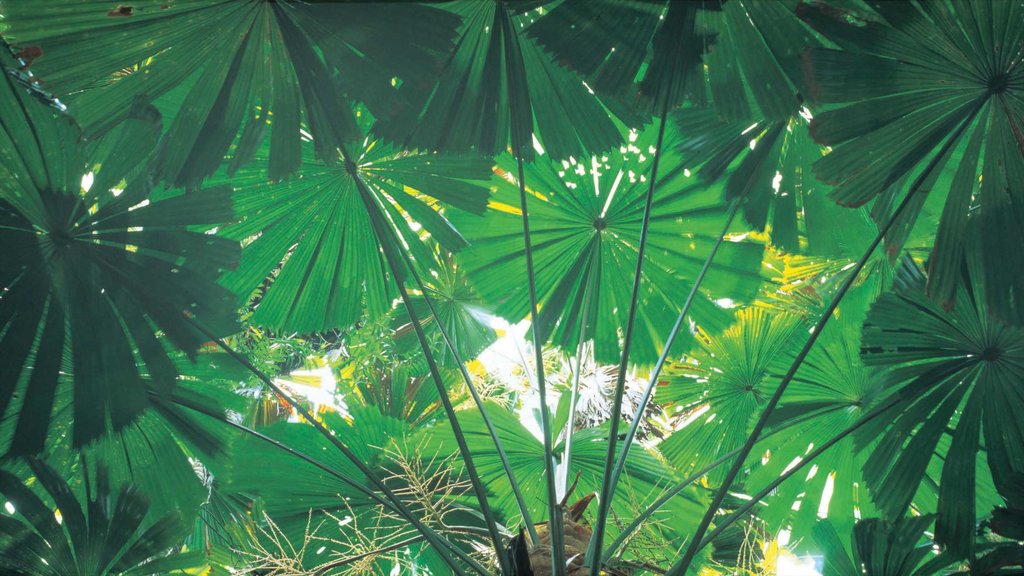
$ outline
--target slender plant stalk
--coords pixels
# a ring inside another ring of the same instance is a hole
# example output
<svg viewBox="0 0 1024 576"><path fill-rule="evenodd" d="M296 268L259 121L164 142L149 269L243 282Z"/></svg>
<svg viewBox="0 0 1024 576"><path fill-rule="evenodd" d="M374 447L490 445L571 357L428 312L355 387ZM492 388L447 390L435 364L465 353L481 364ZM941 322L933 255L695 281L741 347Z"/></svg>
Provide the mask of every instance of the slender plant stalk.
<svg viewBox="0 0 1024 576"><path fill-rule="evenodd" d="M191 325L215 343L229 355L252 373L266 386L294 409L305 419L325 438L345 455L393 504L400 514L404 517L421 533L425 536L456 574L466 574L449 553L449 548L483 575L487 572L467 555L439 537L410 511L396 494L378 477L376 473L330 431L307 409L274 383L272 379L252 364L249 360L229 346L221 339L191 317L184 316Z"/></svg>
<svg viewBox="0 0 1024 576"><path fill-rule="evenodd" d="M824 452L872 420L884 413L896 403L895 399L885 405L875 409L852 425L809 453L796 464L784 472L722 521L708 535L703 538L697 547L698 551L704 547L712 541L727 528L748 512L786 480L812 462Z"/></svg>
<svg viewBox="0 0 1024 576"><path fill-rule="evenodd" d="M556 480L556 470L553 452L550 416L548 409L543 360L543 341L540 336L538 322L538 302L536 291L529 226L529 220L521 154L517 153L518 176L523 224L528 283L531 303L531 333L534 346L535 364L535 373L538 391L545 458L545 476L549 513L549 532L552 549L552 564L556 576L565 574L565 560L563 519L557 495Z"/></svg>
<svg viewBox="0 0 1024 576"><path fill-rule="evenodd" d="M539 401L544 452L545 482L549 520L548 528L553 576L564 576L566 569L563 517L557 493L556 467L553 453L551 420L548 408L543 359L543 344L538 323L539 311L534 269L523 158L527 135L521 134L515 116L520 104L515 84L517 79L516 74L508 73L506 77L508 88L511 145L517 161L517 176L523 225L524 245L530 306L531 329L536 364L535 371ZM517 32L508 17L497 18L501 23L504 39L513 46L506 46L504 53L506 69L510 71L518 68L517 64L523 64L514 58L519 49ZM502 2L494 8L501 11L506 9Z"/></svg>
<svg viewBox="0 0 1024 576"><path fill-rule="evenodd" d="M496 429L476 388L463 360L454 345L437 312L429 295L429 291L424 284L420 275L406 251L400 251L406 266L416 283L446 345L458 366L465 383L484 422L498 455L516 501L532 543L536 545L539 541L538 535L524 498Z"/></svg>
<svg viewBox="0 0 1024 576"><path fill-rule="evenodd" d="M343 482L379 504L395 512L399 512L392 502L383 498L359 482L310 456L279 441L252 428L212 413L190 407L188 408L215 420L219 423L227 425L245 434L260 440L313 466Z"/></svg>
<svg viewBox="0 0 1024 576"><path fill-rule="evenodd" d="M397 251L401 251L401 244L394 229L380 219L383 211L376 201L371 191L359 175L358 167L343 147L342 153L346 168L355 184L368 213L389 268L420 344L458 447L466 470L492 541L498 561L503 573L512 574L508 559L504 553L503 539L487 497L486 490L480 478L454 408L452 404L424 330L405 286L401 262L396 261L393 253L385 244L390 241Z"/></svg>
<svg viewBox="0 0 1024 576"><path fill-rule="evenodd" d="M563 487L563 494L567 494L571 472L571 452L575 418L577 411L579 385L582 369L583 353L586 335L586 325L591 313L591 287L593 283L588 280L584 290L581 321L575 363L575 368L571 391L569 413L567 422L563 461L565 473Z"/></svg>
<svg viewBox="0 0 1024 576"><path fill-rule="evenodd" d="M713 461L670 488L642 512L629 524L623 529L618 537L608 548L603 555L604 561L611 559L641 525L668 502L691 484L722 464L728 461L739 452L741 448L736 448ZM765 433L761 440L764 440L801 423L841 409L843 407L833 407L811 413L789 421Z"/></svg>
<svg viewBox="0 0 1024 576"><path fill-rule="evenodd" d="M671 76L668 81L668 89L663 96L659 127L641 225L637 259L632 287L630 305L627 318L620 361L616 379L608 438L608 449L606 455L602 485L598 503L599 507L596 520L586 555L585 563L589 563L591 576L599 576L601 571L601 553L607 520L614 488L612 479L613 465L615 459L623 396L639 296L651 210L656 186L659 165L663 150L664 138L675 70L673 65Z"/></svg>
<svg viewBox="0 0 1024 576"><path fill-rule="evenodd" d="M713 261L729 230L741 204L741 196L731 200L727 218L715 244L705 260L702 267L691 288L674 325L671 330L661 353L649 377L648 382L629 429L623 441L622 446L614 467L611 479L611 488L612 494L625 466L625 462L642 420L647 406L650 401L662 370L670 353L674 341L685 322L686 316Z"/></svg>
<svg viewBox="0 0 1024 576"><path fill-rule="evenodd" d="M835 310L895 222L911 203L927 178L952 147L983 105L986 99L981 98L975 107L916 178L906 195L846 277L813 329L810 336L785 375L763 411L714 497L684 554L676 564L667 572L668 576L680 576L686 573L714 516L725 497L728 490L742 468L745 461L786 389L821 334Z"/></svg>

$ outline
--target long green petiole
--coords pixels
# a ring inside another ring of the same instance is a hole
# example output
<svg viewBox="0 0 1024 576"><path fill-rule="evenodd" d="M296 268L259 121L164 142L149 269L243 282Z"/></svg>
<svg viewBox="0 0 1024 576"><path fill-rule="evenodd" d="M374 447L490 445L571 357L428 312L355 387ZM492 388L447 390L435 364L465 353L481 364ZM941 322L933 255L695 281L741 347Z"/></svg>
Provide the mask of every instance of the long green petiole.
<svg viewBox="0 0 1024 576"><path fill-rule="evenodd" d="M387 243L397 251L401 251L401 244L395 231L386 221L382 221L382 211L374 196L358 173L358 167L345 150L341 149L347 171L353 179L366 209L385 258L422 349L444 410L459 449L460 454L494 547L498 561L503 573L510 574L511 570L508 559L504 553L503 537L499 530L494 513L490 506L485 488L473 461L472 456L427 338L404 283L404 276L401 262L396 261L395 255Z"/></svg>
<svg viewBox="0 0 1024 576"><path fill-rule="evenodd" d="M483 401L473 383L471 376L442 323L430 298L429 293L407 252L401 251L404 261L424 299L430 313L435 318L437 327L448 349L459 367L461 374L475 404L484 422L496 450L518 506L525 526L533 544L537 544L539 540L535 527L519 485L517 481L495 427L487 412Z"/></svg>
<svg viewBox="0 0 1024 576"><path fill-rule="evenodd" d="M531 330L534 347L535 365L535 374L537 383L545 458L545 476L549 513L549 531L552 549L552 562L557 576L565 573L565 553L563 539L563 519L557 495L556 480L556 469L553 452L550 415L548 410L543 360L543 341L540 336L538 322L538 302L536 291L529 226L529 219L521 155L517 155L518 177L523 224L527 273L531 305Z"/></svg>
<svg viewBox="0 0 1024 576"><path fill-rule="evenodd" d="M511 145L517 161L517 179L522 217L527 278L530 303L531 330L536 366L535 371L540 409L541 431L543 437L545 474L545 485L549 518L550 557L554 576L563 576L566 572L563 517L557 493L556 478L557 467L554 460L551 418L548 409L543 360L543 342L538 324L539 309L535 277L523 159L527 136L521 133L514 111L519 110L518 91L515 85L517 74L507 74L509 106L512 112L509 116ZM518 35L509 18L499 18L504 37L514 46L504 50L506 69L511 70L518 68L522 63L518 45Z"/></svg>
<svg viewBox="0 0 1024 576"><path fill-rule="evenodd" d="M662 370L670 352L675 339L685 322L687 314L712 263L729 230L741 204L741 198L737 197L731 201L727 218L722 230L714 246L706 258L704 263L690 290L676 321L667 338L662 351L649 377L648 382L629 429L623 441L621 450L615 464L611 479L611 491L615 488L625 466L626 459L636 434L643 419L643 415L650 401Z"/></svg>
<svg viewBox="0 0 1024 576"><path fill-rule="evenodd" d="M586 562L590 567L590 576L599 576L601 569L602 548L606 525L614 492L613 472L624 391L640 289L652 205L657 181L659 165L663 150L665 129L667 125L671 90L674 78L675 66L673 66L667 92L663 95L659 126L648 189L644 202L644 208L637 251L637 260L633 279L630 303L614 392L606 457L597 517L586 555ZM673 58L678 56L674 50Z"/></svg>
<svg viewBox="0 0 1024 576"><path fill-rule="evenodd" d="M590 307L592 282L588 281L584 289L582 312L573 379L571 390L569 413L566 425L566 432L563 455L564 480L563 487L563 494L567 494L571 473L571 452L575 421L577 410L579 386L582 370L584 348L586 337L586 325L591 313Z"/></svg>
<svg viewBox="0 0 1024 576"><path fill-rule="evenodd" d="M713 461L670 488L642 512L622 530L617 539L608 547L603 556L605 562L614 557L616 553L645 522L668 502L690 485L698 480L708 473L729 460L739 453L741 448L737 448L723 455ZM765 433L761 439L764 440L796 425L831 412L842 409L842 407L834 407L822 410L788 421L782 425Z"/></svg>

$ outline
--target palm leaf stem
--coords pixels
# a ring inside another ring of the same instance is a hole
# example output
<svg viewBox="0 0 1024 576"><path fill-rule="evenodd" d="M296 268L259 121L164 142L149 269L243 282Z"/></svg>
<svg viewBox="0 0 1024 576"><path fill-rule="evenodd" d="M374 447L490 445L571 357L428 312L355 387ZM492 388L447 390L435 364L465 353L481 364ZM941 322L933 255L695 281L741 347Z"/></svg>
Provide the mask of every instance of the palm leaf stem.
<svg viewBox="0 0 1024 576"><path fill-rule="evenodd" d="M385 243L390 243L395 250L401 252L401 242L393 228L381 220L383 212L368 187L358 173L358 167L345 149L341 148L343 158L347 171L353 179L368 213L375 233L382 246L383 253L422 350L443 407L457 443L462 460L477 500L503 573L512 574L508 559L503 553L504 549L502 536L498 528L497 522L488 500L485 487L478 473L463 432L422 325L405 285L400 262L396 261L394 253Z"/></svg>
<svg viewBox="0 0 1024 576"><path fill-rule="evenodd" d="M605 552L603 557L605 562L612 558L615 554L644 523L667 503L694 482L722 464L728 461L740 452L740 448L738 447L724 454L673 486L665 492L627 525L616 539ZM789 421L765 433L761 440L765 440L792 427L822 415L842 409L842 405L814 412Z"/></svg>
<svg viewBox="0 0 1024 576"><path fill-rule="evenodd" d="M545 472L546 488L549 512L549 531L552 549L552 564L555 576L563 576L565 572L564 533L563 520L558 501L556 483L556 470L552 445L550 416L548 408L543 361L543 341L540 336L537 320L539 308L536 293L533 264L524 176L523 160L517 153L517 164L526 258L528 283L531 305L531 334L534 346L535 364L535 376L537 382L545 460Z"/></svg>
<svg viewBox="0 0 1024 576"><path fill-rule="evenodd" d="M725 497L731 485L741 470L745 461L786 389L821 334L832 315L874 252L897 220L912 202L922 185L936 167L946 156L986 101L981 97L978 103L916 178L904 198L878 233L849 273L812 330L810 336L785 375L764 409L707 510L685 553L675 565L667 572L668 576L679 576L686 573L714 516Z"/></svg>
<svg viewBox="0 0 1024 576"><path fill-rule="evenodd" d="M252 364L249 360L229 346L220 338L190 317L185 316L189 323L216 344L230 356L257 377L260 381L304 418L326 439L343 453L391 502L400 514L404 517L424 536L456 574L465 575L461 567L449 553L449 549L481 574L486 575L487 571L464 552L460 550L451 543L441 538L432 530L420 521L392 490L386 486L373 470L333 434L307 409L273 382L271 378Z"/></svg>
<svg viewBox="0 0 1024 576"><path fill-rule="evenodd" d="M548 410L543 358L543 342L537 320L539 310L534 269L533 250L530 232L527 196L524 171L524 161L525 135L520 134L516 114L522 104L518 100L517 74L507 73L511 145L517 162L517 179L522 217L527 279L530 302L531 333L534 346L535 364L535 375L537 384L545 465L545 484L549 517L549 534L551 549L551 561L554 576L564 576L566 572L563 517L557 496L556 471L553 449L551 417ZM504 35L515 45L505 50L506 69L511 70L518 69L512 53L518 50L518 35L507 18L501 19Z"/></svg>
<svg viewBox="0 0 1024 576"><path fill-rule="evenodd" d="M400 251L406 267L410 272L418 287L444 341L458 366L465 383L484 422L500 460L526 527L532 542L535 546L539 541L535 527L519 485L517 481L495 427L487 412L485 405L476 388L463 360L454 345L437 312L429 295L429 291L424 284L420 275L406 251Z"/></svg>
<svg viewBox="0 0 1024 576"><path fill-rule="evenodd" d="M809 453L796 464L787 470L757 493L720 523L702 539L697 547L698 551L711 542L727 528L748 512L787 479L813 461L824 452L898 403L898 399L894 398L893 400L875 409L852 425Z"/></svg>
<svg viewBox="0 0 1024 576"><path fill-rule="evenodd" d="M569 484L571 461L571 451L578 400L579 386L582 370L583 352L586 339L586 325L591 313L591 290L592 282L588 281L584 289L580 329L575 360L575 367L571 389L569 413L566 425L566 437L565 437L563 458L565 469L563 489L563 494L567 493Z"/></svg>
<svg viewBox="0 0 1024 576"><path fill-rule="evenodd" d="M315 459L308 455L254 429L226 418L222 418L204 411L199 412L241 432L260 440L303 461L340 480L393 512L400 513L392 502L380 496L356 480Z"/></svg>
<svg viewBox="0 0 1024 576"><path fill-rule="evenodd" d="M600 576L601 568L601 553L613 490L613 465L617 454L616 449L625 385L637 308L651 212L667 123L671 89L674 79L675 65L672 66L672 74L667 83L668 91L663 96L659 125L648 188L646 195L637 251L637 258L632 287L630 304L626 322L620 361L616 378L608 439L608 447L606 455L597 516L585 558L585 565L590 565L590 576ZM677 49L673 57L677 57Z"/></svg>
<svg viewBox="0 0 1024 576"><path fill-rule="evenodd" d="M670 352L675 339L685 322L687 314L693 302L719 248L722 244L737 213L741 203L741 196L731 200L728 216L715 244L706 258L704 263L690 290L676 321L667 338L662 351L650 374L648 382L629 429L622 443L622 447L612 472L610 492L613 492L622 473L630 448L642 421L647 406L650 401L662 370Z"/></svg>

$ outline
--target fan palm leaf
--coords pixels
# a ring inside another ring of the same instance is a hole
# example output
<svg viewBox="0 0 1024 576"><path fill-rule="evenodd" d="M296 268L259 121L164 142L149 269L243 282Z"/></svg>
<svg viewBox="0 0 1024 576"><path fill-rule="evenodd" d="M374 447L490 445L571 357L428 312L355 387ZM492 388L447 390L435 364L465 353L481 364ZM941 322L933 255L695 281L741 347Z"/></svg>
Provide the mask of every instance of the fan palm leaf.
<svg viewBox="0 0 1024 576"><path fill-rule="evenodd" d="M860 360L860 329L870 304L877 296L881 284L868 281L849 293L837 310L835 321L826 327L818 343L801 366L774 416L779 426L799 421L785 434L765 442L770 457L752 472L743 483L749 493L777 478L798 459L803 459L812 448L840 435L874 410L883 394L885 369L865 366ZM853 437L847 436L813 460L811 471L779 486L776 492L764 500L765 508L757 515L774 527L791 526L793 539L806 537L818 518L828 518L832 525L843 531L851 529L856 516L872 516L878 514L867 495L862 469L869 456L866 452L856 450ZM934 495L923 485L926 494L917 496L914 502L933 502ZM796 351L791 345L784 353L787 362L791 361Z"/></svg>
<svg viewBox="0 0 1024 576"><path fill-rule="evenodd" d="M752 419L762 410L771 386L769 376L785 366L785 353L793 347L793 337L799 325L795 317L784 315L772 315L759 307L739 311L736 324L705 342L691 364L682 362L669 371L667 385L662 387L657 396L668 412L677 414L690 422L662 443L661 450L682 471L702 468L715 459L739 446L746 437ZM720 483L724 470L719 469L708 475L711 484Z"/></svg>
<svg viewBox="0 0 1024 576"><path fill-rule="evenodd" d="M1024 289L1024 254L1004 248L1024 244L1024 187L1024 135L1024 97L1024 30L1015 24L1024 16L1024 8L1013 2L952 2L872 3L873 11L854 13L817 3L801 5L800 15L843 50L815 49L807 53L809 96L814 102L836 106L816 115L810 129L817 140L834 148L814 166L819 178L836 186L830 196L843 205L860 205L878 197L873 212L883 222L909 175L922 171L920 166L932 160L944 137L965 121L969 126L954 145L954 153L962 156L960 162L950 162L951 153L941 156L925 179L933 194L944 194L946 199L931 258L928 292L946 307L956 303L960 269L969 236L981 237L979 257L984 263L984 286L991 310L1016 323L1024 322L1024 308L1018 306ZM919 194L901 226L908 229L918 215L925 196Z"/></svg>
<svg viewBox="0 0 1024 576"><path fill-rule="evenodd" d="M556 5L528 29L528 34L533 37L562 64L577 72L620 116L635 118L634 105L639 103L642 117L667 106L672 108L683 102L685 95L703 102L704 91L699 75L690 73L700 65L700 55L707 49L708 39L698 34L695 25L700 4L665 0L567 0Z"/></svg>
<svg viewBox="0 0 1024 576"><path fill-rule="evenodd" d="M14 514L0 516L0 557L8 573L19 576L62 576L78 574L150 576L203 566L202 556L194 553L172 552L186 528L177 516L167 516L153 520L146 496L132 485L125 485L115 492L104 469L99 469L86 501L82 502L54 469L41 462L33 462L32 467L36 480L53 504L49 505L33 490L9 472L0 470L0 492L14 507Z"/></svg>
<svg viewBox="0 0 1024 576"><path fill-rule="evenodd" d="M433 340L440 341L439 335L442 330L452 341L454 353L442 342L436 345L434 354L441 366L447 368L458 368L458 362L474 358L497 339L497 334L489 323L493 317L486 302L476 293L466 273L454 254L441 253L432 266L432 276L424 278L427 295L413 295L413 307ZM396 313L397 330L401 333L408 322L408 313L400 309ZM429 298L437 317L432 316L425 297ZM399 342L405 342L408 338L402 338Z"/></svg>
<svg viewBox="0 0 1024 576"><path fill-rule="evenodd" d="M515 143L524 158L532 158L535 150L528 137L533 133L549 155L560 159L590 151L595 152L609 149L618 142L618 130L607 112L576 75L559 67L524 32L538 14L532 9L541 2L521 2L462 0L449 4L449 9L463 19L459 38L422 109L411 109L408 114L383 124L382 133L417 148L455 152L473 151L490 157L504 151L509 147L513 123L524 141Z"/></svg>
<svg viewBox="0 0 1024 576"><path fill-rule="evenodd" d="M634 137L616 153L579 162L538 161L529 166L525 176L531 197L531 231L540 313L536 319L542 338L568 350L576 350L581 320L587 323L586 335L594 340L594 356L599 363L619 363L619 335L624 331L624 313L631 299L629 279L633 275L647 182L646 167L653 152L653 130ZM664 191L654 199L635 332L632 360L641 364L654 362L677 312L676 297L688 288L688 281L698 274L707 253L716 242L727 212L718 188L705 187L689 179L667 149L665 162L679 168L659 178L658 189ZM510 279L524 277L524 253L515 179L508 172L508 159L499 162L499 174L505 179L491 199L492 208L481 218L459 218L455 223L472 245L459 256L476 290L488 301L495 303L497 313L514 323L528 314L529 302L525 283L510 284ZM738 301L752 297L760 283L759 266L764 245L739 237L722 247L714 268L693 308L692 318L700 325L714 330L728 323L728 313L711 300L727 295ZM592 286L590 316L582 320L585 286Z"/></svg>
<svg viewBox="0 0 1024 576"><path fill-rule="evenodd" d="M264 0L189 0L177 2L146 0L110 10L108 6L71 0L42 3L13 2L5 5L6 35L19 47L35 46L41 53L31 66L47 88L62 96L89 136L101 135L125 119L137 95L155 101L178 87L187 86L185 95L178 95L172 122L167 128L167 152L158 163L159 176L176 185L193 186L216 170L235 141L233 168L248 160L268 138L271 152L266 158L269 179L276 180L292 174L302 166L301 126L313 135L318 156L329 163L336 159L336 147L360 135L348 102L350 97L367 102L380 117L409 105L406 90L395 90L396 78L411 88L433 79L434 57L449 50L458 18L440 9L414 4L272 2Z"/></svg>
<svg viewBox="0 0 1024 576"><path fill-rule="evenodd" d="M174 389L178 372L167 350L174 347L193 357L205 338L188 324L186 313L222 335L236 329L233 295L217 284L218 275L238 262L237 243L201 232L232 217L229 189L210 189L197 196L173 191L153 191L149 175L135 169L159 134L159 114L150 106L136 105L118 133L87 151L79 143L79 132L70 119L8 72L0 84L0 106L6 111L0 133L0 240L5 248L0 255L0 383L0 412L15 416L19 422L8 453L34 454L43 448L60 382L61 359L70 355L74 404L73 440L76 447L130 424L151 402L146 392L149 385L165 395ZM4 66L14 67L9 55L2 55ZM82 185L92 175L92 187Z"/></svg>
<svg viewBox="0 0 1024 576"><path fill-rule="evenodd" d="M952 558L942 555L929 559L932 552L931 547L923 543L925 532L934 520L933 514L913 517L905 517L893 523L874 518L858 521L852 532L852 557L848 549L841 540L835 528L827 521L819 522L814 529L814 539L826 555L824 574L831 576L858 576L865 573L874 576L926 576L938 573L952 562Z"/></svg>
<svg viewBox="0 0 1024 576"><path fill-rule="evenodd" d="M864 470L878 507L889 515L897 515L907 506L946 431L953 437L944 459L939 497L936 539L962 558L969 553L977 514L974 499L964 495L978 493L975 461L983 448L997 488L1009 481L1013 473L1024 470L1024 425L1018 416L1024 405L1018 384L1024 376L1024 332L999 320L988 305L983 275L976 268L963 276L954 310L947 311L929 299L925 292L926 279L911 262L902 268L896 291L882 296L872 308L863 328L864 363L893 369L891 425L884 429L879 444Z"/></svg>
<svg viewBox="0 0 1024 576"><path fill-rule="evenodd" d="M284 182L268 183L259 168L245 168L223 181L237 188L234 199L240 220L220 233L230 238L247 241L238 270L225 276L225 285L246 298L269 277L271 281L257 302L251 322L269 327L306 332L345 327L359 320L366 311L372 318L390 310L395 291L389 282L390 270L378 246L395 244L389 237L378 238L349 168L341 165L322 165L307 153L301 176ZM455 209L477 212L484 211L488 191L485 185L491 174L488 160L401 151L378 140L366 138L354 160L356 169L376 198L387 220L417 260L424 265L434 260L433 252L424 242L420 229L450 250L457 250L466 243L437 207L439 201Z"/></svg>

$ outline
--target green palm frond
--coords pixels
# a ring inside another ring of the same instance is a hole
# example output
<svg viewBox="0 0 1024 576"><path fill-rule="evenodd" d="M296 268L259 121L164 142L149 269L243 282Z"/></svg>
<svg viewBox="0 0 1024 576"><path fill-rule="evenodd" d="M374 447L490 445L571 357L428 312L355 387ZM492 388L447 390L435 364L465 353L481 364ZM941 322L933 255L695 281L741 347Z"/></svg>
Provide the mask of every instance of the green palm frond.
<svg viewBox="0 0 1024 576"><path fill-rule="evenodd" d="M658 391L657 399L668 411L690 421L687 425L670 436L661 446L663 453L683 471L700 469L720 456L738 447L746 437L753 419L762 409L772 389L771 375L783 370L787 361L785 353L794 347L794 337L799 326L797 318L786 315L772 315L762 309L752 308L738 312L736 324L704 343L693 364L681 363L668 371L668 384ZM718 469L709 475L710 484L715 485L721 481L724 470Z"/></svg>
<svg viewBox="0 0 1024 576"><path fill-rule="evenodd" d="M152 179L135 167L155 144L160 125L159 114L151 107L137 103L119 130L86 154L72 121L6 70L0 88L0 105L6 111L0 134L0 244L0 285L5 293L0 301L0 411L19 421L8 453L29 454L42 450L60 386L62 361L69 356L74 403L73 436L75 446L81 446L112 430L123 429L152 403L146 389L171 394L179 376L168 349L179 349L191 357L206 339L187 323L186 314L224 335L236 329L233 295L216 283L221 272L237 265L238 244L202 231L232 218L230 189L209 189L195 195L152 189ZM13 67L12 58L5 52L3 65Z"/></svg>
<svg viewBox="0 0 1024 576"><path fill-rule="evenodd" d="M997 488L1007 482L1014 472L1024 471L1024 425L1019 417L1024 406L1018 383L1024 378L1024 332L999 320L988 305L983 276L977 269L963 275L955 308L947 311L929 299L925 292L926 279L911 262L902 268L895 292L880 297L865 320L863 339L863 360L868 365L889 367L893 372L889 426L874 432L883 434L864 470L878 507L893 517L905 510L945 434L952 438L944 457L939 495L936 539L961 557L969 552L977 514L973 495L978 493L980 481L975 463L983 448Z"/></svg>
<svg viewBox="0 0 1024 576"><path fill-rule="evenodd" d="M670 370L668 384L659 389L657 399L684 424L659 446L680 470L699 470L740 446L796 353L806 324L798 316L753 308L739 311L736 324L719 335L710 335L691 362L680 363ZM860 359L860 328L881 284L868 282L851 292L837 310L835 321L826 327L818 343L801 366L772 418L772 427L787 431L762 440L743 481L744 491L751 495L774 480L816 446L841 434L871 412L880 403L886 381L885 369L865 366ZM757 516L773 528L789 528L794 539L800 540L819 517L828 517L835 526L843 529L851 527L856 514L876 514L861 471L870 454L856 449L853 437L846 437L814 460L814 471L782 484L764 500ZM724 471L716 468L707 475L710 485L718 485ZM933 505L935 494L923 485L922 504Z"/></svg>
<svg viewBox="0 0 1024 576"><path fill-rule="evenodd" d="M225 181L237 189L234 199L240 221L225 228L220 234L247 242L238 270L225 276L225 284L245 299L268 278L272 279L258 302L251 321L259 325L306 332L345 327L360 319L365 310L373 317L390 310L395 293L389 269L378 246L394 244L390 238L377 238L367 209L346 166L317 164L310 153L302 165L302 176L281 183L268 183L259 168L244 168ZM459 250L466 242L437 208L439 201L455 210L478 212L485 210L491 168L488 160L401 151L375 139L366 138L354 160L356 169L375 196L387 222L393 227L414 257L426 267L435 257L421 236L424 231L449 250Z"/></svg>
<svg viewBox="0 0 1024 576"><path fill-rule="evenodd" d="M701 55L706 49L710 39L698 33L696 22L700 8L716 9L718 2L706 4L660 0L566 0L555 6L527 31L561 63L578 72L599 95L623 117L635 117L634 106L639 103L643 117L668 105L669 109L681 103L686 96L703 102L704 89L699 75L694 73L699 66Z"/></svg>
<svg viewBox="0 0 1024 576"><path fill-rule="evenodd" d="M412 297L415 311L432 339L436 342L434 355L443 368L457 368L456 356L444 344L439 335L442 329L452 341L458 359L465 361L473 359L498 337L491 325L492 314L487 303L477 294L456 256L442 253L431 266L433 275L424 279L427 295L416 295ZM408 332L409 315L403 308L395 311L396 329L399 333ZM397 341L407 349L414 349L416 345L406 333ZM434 317L427 306L426 296L439 317Z"/></svg>
<svg viewBox="0 0 1024 576"><path fill-rule="evenodd" d="M125 485L115 491L104 468L97 469L95 481L83 502L54 469L41 462L33 462L31 466L37 486L41 487L50 503L44 501L36 491L7 471L0 471L0 492L13 507L14 513L0 516L0 561L8 573L19 576L63 576L69 574L152 576L203 566L202 557L195 553L178 553L175 548L186 529L177 516L151 517L148 499L133 485Z"/></svg>
<svg viewBox="0 0 1024 576"><path fill-rule="evenodd" d="M608 113L577 76L559 67L524 31L535 19L534 2L460 0L449 5L451 10L463 20L459 40L422 109L414 109L381 126L381 133L400 141L406 141L411 147L464 153L470 151L490 156L503 152L509 147L512 122L524 137L534 134L549 155L559 159L583 153L607 150L618 142L618 131ZM535 149L528 140L520 143L525 158L532 158Z"/></svg>
<svg viewBox="0 0 1024 576"><path fill-rule="evenodd" d="M592 286L590 316L586 318L588 339L594 339L596 361L610 363L619 362L619 340L630 298L630 281L636 264L638 239L655 130L635 135L616 152L579 161L537 161L529 166L525 176L531 199L531 215L537 290L541 306L538 321L542 337L567 350L575 350L579 338L585 286ZM666 162L679 168L660 177L653 205L634 341L633 361L647 365L656 359L678 309L677 299L689 289L689 281L697 275L722 228L728 210L717 187L705 187L686 175L671 151L665 150ZM499 174L504 180L492 198L492 208L481 218L457 218L456 225L472 244L459 257L477 291L489 302L494 302L497 313L512 322L525 318L530 307L525 282L517 281L526 275L516 185L507 159L499 161ZM727 325L729 314L711 300L727 296L739 302L752 297L760 282L759 266L764 245L738 237L724 245L693 307L692 320L706 329L716 330Z"/></svg>
<svg viewBox="0 0 1024 576"><path fill-rule="evenodd" d="M825 554L826 560L823 574L827 576L859 576L864 573L873 576L926 576L947 572L939 572L953 562L946 554L930 558L933 551L925 540L925 532L934 520L933 514L913 517L904 517L894 523L874 518L858 521L852 532L852 557L849 548L844 544L836 530L827 520L816 524L814 538Z"/></svg>
<svg viewBox="0 0 1024 576"><path fill-rule="evenodd" d="M835 187L830 196L842 204L856 206L877 198L872 211L880 221L885 221L909 179L937 154L944 138L963 124L968 129L924 179L932 195L945 194L945 204L935 238L928 283L929 294L946 307L956 303L962 259L967 255L984 261L984 285L991 310L1018 324L1024 321L1024 308L1019 305L1024 289L1024 254L1004 248L1024 244L1024 214L1019 207L1024 201L1024 138L1020 129L1024 120L1024 66L1020 66L1024 47L1024 29L1017 25L1024 16L1024 7L1015 2L872 3L874 12L853 13L819 3L801 5L800 16L843 49L814 49L807 54L809 95L812 101L835 106L816 115L810 127L814 137L834 150L814 165L819 178ZM916 219L926 195L920 194L897 228L897 240L889 248L897 248ZM973 236L981 239L979 252L969 254L965 248Z"/></svg>
<svg viewBox="0 0 1024 576"><path fill-rule="evenodd" d="M828 439L839 436L862 419L869 416L878 405L884 389L886 373L884 369L865 366L860 359L860 329L869 306L878 295L879 284L865 283L847 295L835 314L836 318L824 330L818 343L801 366L774 416L778 426L793 423L786 433L765 442L770 456L752 471L744 483L749 494L778 478L788 467ZM757 515L774 527L790 526L792 537L798 539L807 536L818 518L827 518L838 530L849 530L858 516L872 516L878 514L868 495L862 469L869 456L868 452L856 450L854 438L848 435L814 460L812 470L780 485L776 491L764 500L765 508ZM918 497L929 503L933 501L934 494L924 487ZM784 352L788 364L796 353L794 346Z"/></svg>
<svg viewBox="0 0 1024 576"><path fill-rule="evenodd" d="M234 143L234 167L249 159L268 138L271 150L266 160L269 179L276 180L294 173L302 164L301 127L313 135L319 159L334 162L338 146L360 136L348 103L350 97L370 104L375 114L383 116L410 105L409 90L395 90L398 79L404 88L424 85L434 78L437 57L449 50L458 18L440 9L413 4L271 2L263 0L146 0L113 9L108 5L70 0L58 0L44 4L13 2L5 5L6 36L19 47L34 47L42 51L31 67L50 90L63 97L90 137L104 133L125 119L136 96L153 102L180 87L187 92L173 95L173 120L167 128L166 154L158 162L158 176L176 185L193 186L215 171Z"/></svg>

